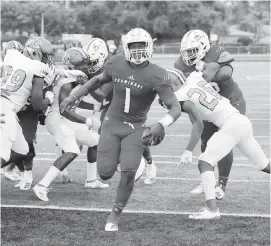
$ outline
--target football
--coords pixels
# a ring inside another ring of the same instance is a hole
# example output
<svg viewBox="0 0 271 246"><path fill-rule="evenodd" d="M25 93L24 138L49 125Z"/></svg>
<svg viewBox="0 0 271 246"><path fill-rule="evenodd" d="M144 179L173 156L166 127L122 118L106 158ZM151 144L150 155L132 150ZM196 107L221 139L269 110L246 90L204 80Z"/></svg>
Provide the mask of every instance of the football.
<svg viewBox="0 0 271 246"><path fill-rule="evenodd" d="M155 142L150 142L151 136L152 138L151 131L151 127L155 125L149 125L151 126L147 126L143 133L142 137L142 141L143 145L148 146L154 146L158 145L164 140L165 136L165 130L163 127L163 130L161 134L160 139L154 143Z"/></svg>

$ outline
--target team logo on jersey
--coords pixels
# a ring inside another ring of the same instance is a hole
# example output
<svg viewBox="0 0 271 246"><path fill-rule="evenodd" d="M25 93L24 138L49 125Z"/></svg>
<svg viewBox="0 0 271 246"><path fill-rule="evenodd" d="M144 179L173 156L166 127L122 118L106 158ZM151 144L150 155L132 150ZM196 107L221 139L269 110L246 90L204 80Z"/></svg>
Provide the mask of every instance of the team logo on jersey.
<svg viewBox="0 0 271 246"><path fill-rule="evenodd" d="M133 80L134 81L130 80L117 78L114 78L114 82L119 83L130 85L135 87L139 89L142 89L143 87L143 86L139 84Z"/></svg>
<svg viewBox="0 0 271 246"><path fill-rule="evenodd" d="M134 79L133 75L132 75L128 77L128 79L133 80L134 80Z"/></svg>

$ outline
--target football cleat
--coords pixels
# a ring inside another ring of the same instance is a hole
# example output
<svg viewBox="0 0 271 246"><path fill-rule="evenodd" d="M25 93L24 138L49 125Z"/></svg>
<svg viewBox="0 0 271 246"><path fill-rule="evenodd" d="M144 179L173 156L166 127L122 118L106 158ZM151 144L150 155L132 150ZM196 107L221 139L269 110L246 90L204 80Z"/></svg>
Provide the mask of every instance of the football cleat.
<svg viewBox="0 0 271 246"><path fill-rule="evenodd" d="M43 201L48 202L49 200L47 196L48 192L49 192L49 188L45 187L46 186L42 186L38 184L33 187L33 191L37 197L38 198Z"/></svg>
<svg viewBox="0 0 271 246"><path fill-rule="evenodd" d="M215 195L217 200L222 200L225 195L225 193L222 188L222 185L220 185L216 187L215 190Z"/></svg>
<svg viewBox="0 0 271 246"><path fill-rule="evenodd" d="M102 183L102 182L97 179L93 181L87 181L86 179L85 184L85 188L93 188L91 189L99 188L103 189L104 188L108 188L109 186L109 184Z"/></svg>
<svg viewBox="0 0 271 246"><path fill-rule="evenodd" d="M18 188L19 186L20 190L29 190L31 188L33 180L27 180L21 179L19 183L14 186L16 188Z"/></svg>
<svg viewBox="0 0 271 246"><path fill-rule="evenodd" d="M135 176L135 181L133 182L137 182L139 180L143 173L145 169L145 162L144 158L141 158L140 164L138 168Z"/></svg>
<svg viewBox="0 0 271 246"><path fill-rule="evenodd" d="M189 192L192 194L194 194L198 195L204 193L204 191L201 183L200 185L196 187L196 188Z"/></svg>
<svg viewBox="0 0 271 246"><path fill-rule="evenodd" d="M189 215L189 218L192 219L197 219L201 220L206 219L220 219L220 213L218 208L216 212L215 210L214 212L209 210L208 208L204 207L203 209L199 210L199 212Z"/></svg>
<svg viewBox="0 0 271 246"><path fill-rule="evenodd" d="M146 177L144 181L144 184L153 184L156 180L156 166L153 162L152 164L147 164L146 175Z"/></svg>
<svg viewBox="0 0 271 246"><path fill-rule="evenodd" d="M4 174L5 177L10 180L15 181L21 180L22 177L14 170L10 171L5 171Z"/></svg>
<svg viewBox="0 0 271 246"><path fill-rule="evenodd" d="M72 181L71 176L70 178L66 168L60 173L60 178L62 183L64 184L67 183L72 183Z"/></svg>
<svg viewBox="0 0 271 246"><path fill-rule="evenodd" d="M105 231L113 232L114 231L118 231L118 225L113 223L107 223L105 227Z"/></svg>

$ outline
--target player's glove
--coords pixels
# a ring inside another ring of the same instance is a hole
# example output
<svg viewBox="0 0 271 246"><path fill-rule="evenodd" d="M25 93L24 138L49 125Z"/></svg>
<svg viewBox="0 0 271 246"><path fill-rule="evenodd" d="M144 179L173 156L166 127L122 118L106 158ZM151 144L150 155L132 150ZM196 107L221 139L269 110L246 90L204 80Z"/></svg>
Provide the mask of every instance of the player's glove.
<svg viewBox="0 0 271 246"><path fill-rule="evenodd" d="M100 120L96 118L87 118L85 123L88 127L90 129L96 130L96 131L100 128L101 124Z"/></svg>
<svg viewBox="0 0 271 246"><path fill-rule="evenodd" d="M154 146L160 144L163 140L165 136L165 130L162 124L158 123L147 127L143 133L142 138L142 143L147 146L151 146L150 145Z"/></svg>
<svg viewBox="0 0 271 246"><path fill-rule="evenodd" d="M206 69L206 65L205 62L204 62L201 60L197 62L195 68L197 71L204 71L202 70Z"/></svg>
<svg viewBox="0 0 271 246"><path fill-rule="evenodd" d="M181 164L185 167L186 167L190 164L192 164L192 152L187 150L185 150L181 157L181 159L179 164Z"/></svg>
<svg viewBox="0 0 271 246"><path fill-rule="evenodd" d="M47 91L45 94L45 98L48 98L50 102L51 105L54 99L54 93L51 91Z"/></svg>

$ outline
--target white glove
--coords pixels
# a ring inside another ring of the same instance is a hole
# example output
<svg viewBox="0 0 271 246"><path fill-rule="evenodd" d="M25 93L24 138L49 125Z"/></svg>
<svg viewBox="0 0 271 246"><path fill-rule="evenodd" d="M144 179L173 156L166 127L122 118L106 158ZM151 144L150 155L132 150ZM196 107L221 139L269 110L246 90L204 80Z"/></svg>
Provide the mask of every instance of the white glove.
<svg viewBox="0 0 271 246"><path fill-rule="evenodd" d="M54 93L51 91L47 91L45 94L45 98L48 98L50 102L51 105L54 99Z"/></svg>
<svg viewBox="0 0 271 246"><path fill-rule="evenodd" d="M206 67L205 61L204 63L202 60L201 60L197 62L195 68L197 71L203 71Z"/></svg>
<svg viewBox="0 0 271 246"><path fill-rule="evenodd" d="M180 164L181 164L185 167L186 167L190 164L192 164L192 152L187 150L185 150L181 157Z"/></svg>
<svg viewBox="0 0 271 246"><path fill-rule="evenodd" d="M100 128L101 124L100 120L96 118L87 118L85 123L88 127L90 129L96 130L96 131Z"/></svg>

